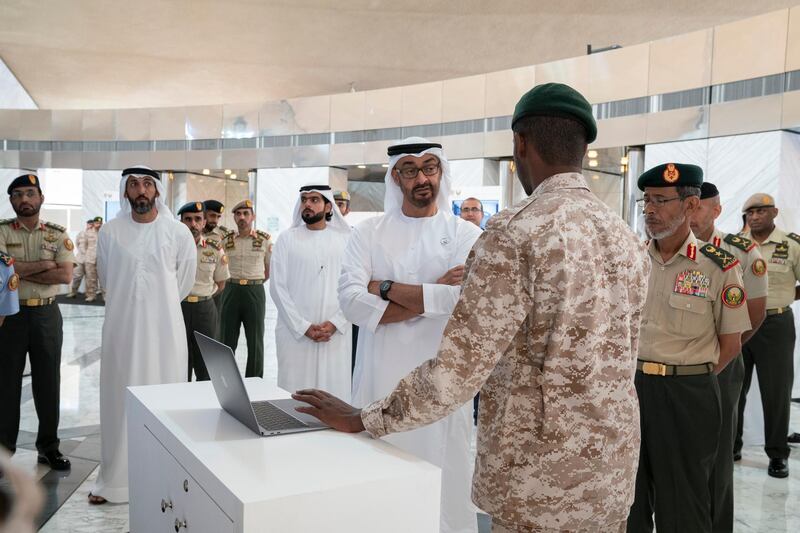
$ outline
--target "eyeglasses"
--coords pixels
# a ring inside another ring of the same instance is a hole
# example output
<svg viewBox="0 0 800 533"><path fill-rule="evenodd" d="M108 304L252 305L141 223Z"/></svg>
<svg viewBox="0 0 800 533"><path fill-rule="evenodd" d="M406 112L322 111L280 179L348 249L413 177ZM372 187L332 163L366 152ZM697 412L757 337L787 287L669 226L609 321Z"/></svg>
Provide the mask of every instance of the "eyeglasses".
<svg viewBox="0 0 800 533"><path fill-rule="evenodd" d="M35 190L19 191L21 190L15 190L11 192L10 197L13 199L17 199L26 198L31 199L39 196L39 192Z"/></svg>
<svg viewBox="0 0 800 533"><path fill-rule="evenodd" d="M482 209L478 207L472 207L474 208L467 207L463 207L462 209L461 207L461 212L468 213L478 213L482 212Z"/></svg>
<svg viewBox="0 0 800 533"><path fill-rule="evenodd" d="M672 201L677 200L683 200L680 196L669 198L663 198L659 197L655 198L646 197L636 200L636 203L639 208L644 208L644 205L651 204L657 208L661 208L666 204Z"/></svg>
<svg viewBox="0 0 800 533"><path fill-rule="evenodd" d="M420 171L426 176L430 177L435 175L438 173L440 166L438 162L437 164L427 165L423 167L405 167L401 169L396 168L394 169L402 178L410 180L411 179L415 179L418 175Z"/></svg>

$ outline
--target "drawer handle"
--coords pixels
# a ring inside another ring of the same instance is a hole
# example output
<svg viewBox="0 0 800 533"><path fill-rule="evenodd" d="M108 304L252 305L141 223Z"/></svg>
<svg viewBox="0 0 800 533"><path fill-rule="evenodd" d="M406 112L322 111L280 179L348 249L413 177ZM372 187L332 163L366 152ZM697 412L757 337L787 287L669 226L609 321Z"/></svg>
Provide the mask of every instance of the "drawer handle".
<svg viewBox="0 0 800 533"><path fill-rule="evenodd" d="M186 520L182 521L176 518L174 523L174 527L176 532L179 532L181 528L183 528L188 529L188 525Z"/></svg>
<svg viewBox="0 0 800 533"><path fill-rule="evenodd" d="M184 491L188 493L189 489L189 486L188 481L186 478L183 483L183 487Z"/></svg>
<svg viewBox="0 0 800 533"><path fill-rule="evenodd" d="M165 512L167 508L172 509L173 509L173 504L171 501L167 501L163 499L161 501L161 507L162 513L166 513Z"/></svg>

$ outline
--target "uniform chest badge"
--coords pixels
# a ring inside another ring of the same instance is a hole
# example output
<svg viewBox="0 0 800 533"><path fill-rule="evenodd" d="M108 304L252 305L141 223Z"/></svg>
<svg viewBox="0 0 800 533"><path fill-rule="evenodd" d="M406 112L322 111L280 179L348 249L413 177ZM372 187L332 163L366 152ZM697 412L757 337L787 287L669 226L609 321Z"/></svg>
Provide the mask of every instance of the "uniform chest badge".
<svg viewBox="0 0 800 533"><path fill-rule="evenodd" d="M721 298L724 305L730 308L738 308L745 302L745 293L743 288L737 285L728 285L723 289Z"/></svg>
<svg viewBox="0 0 800 533"><path fill-rule="evenodd" d="M767 266L763 259L760 258L753 262L751 268L752 274L758 277L762 277L766 274L767 270Z"/></svg>
<svg viewBox="0 0 800 533"><path fill-rule="evenodd" d="M789 250L789 246L787 241L783 241L782 243L776 245L775 249L772 255L771 259L788 259Z"/></svg>
<svg viewBox="0 0 800 533"><path fill-rule="evenodd" d="M673 292L679 294L702 297L707 297L711 281L709 277L704 274L700 271L694 270L687 270L682 272L676 277Z"/></svg>
<svg viewBox="0 0 800 533"><path fill-rule="evenodd" d="M253 249L258 249L260 250L262 248L263 240L259 240L254 240L253 241L252 245Z"/></svg>
<svg viewBox="0 0 800 533"><path fill-rule="evenodd" d="M43 239L48 242L57 242L58 238L54 233L48 232L48 233L44 235Z"/></svg>

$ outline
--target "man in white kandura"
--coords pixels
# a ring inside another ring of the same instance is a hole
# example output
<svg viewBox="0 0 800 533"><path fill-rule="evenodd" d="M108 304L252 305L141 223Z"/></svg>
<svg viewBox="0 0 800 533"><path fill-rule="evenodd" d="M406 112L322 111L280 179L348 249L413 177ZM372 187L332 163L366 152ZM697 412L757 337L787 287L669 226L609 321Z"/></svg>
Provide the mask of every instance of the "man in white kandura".
<svg viewBox="0 0 800 533"><path fill-rule="evenodd" d="M328 185L308 185L300 188L300 195L294 210L292 226L281 234L274 246L270 266L270 294L279 312L275 332L278 366L278 386L292 392L301 388L315 387L350 399L351 381L351 340L350 325L339 307L337 296L337 285L346 243L350 234L350 227L344 220L334 201L333 193Z"/></svg>
<svg viewBox="0 0 800 533"><path fill-rule="evenodd" d="M401 378L436 353L446 324L459 297L465 261L472 246L481 233L478 227L454 216L449 205L451 171L440 145L414 136L388 149L390 158L385 180L384 215L367 220L356 226L345 250L339 286L339 302L345 316L359 327L352 404L362 407L389 394ZM472 467L470 448L472 425L470 402L440 421L416 430L387 436L386 440L442 468L442 497L440 528L442 532L477 532L476 512L470 498Z"/></svg>
<svg viewBox="0 0 800 533"><path fill-rule="evenodd" d="M134 167L123 170L120 188L120 210L117 216L102 227L98 237L97 266L101 285L106 291L106 308L102 333L100 386L101 464L95 486L89 496L90 503L128 502L128 465L125 403L126 387L130 386L181 382L185 381L188 361L188 351L180 302L189 295L194 283L197 257L195 242L188 228L172 216L164 201L164 190L158 173L146 167Z"/></svg>

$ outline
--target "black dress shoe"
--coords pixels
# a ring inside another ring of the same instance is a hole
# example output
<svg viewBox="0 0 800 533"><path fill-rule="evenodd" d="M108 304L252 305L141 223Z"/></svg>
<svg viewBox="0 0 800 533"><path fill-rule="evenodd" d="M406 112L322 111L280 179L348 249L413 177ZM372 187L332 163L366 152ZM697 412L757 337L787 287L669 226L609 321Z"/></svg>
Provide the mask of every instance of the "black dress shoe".
<svg viewBox="0 0 800 533"><path fill-rule="evenodd" d="M60 471L69 470L71 467L71 462L58 451L54 451L38 455L38 463L48 465L51 469Z"/></svg>
<svg viewBox="0 0 800 533"><path fill-rule="evenodd" d="M789 476L789 472L788 463L786 459L778 458L771 458L768 469L768 475L772 477L779 478L785 478Z"/></svg>
<svg viewBox="0 0 800 533"><path fill-rule="evenodd" d="M742 456L741 452L734 452L733 457L733 461L736 462L741 461L742 457Z"/></svg>
<svg viewBox="0 0 800 533"><path fill-rule="evenodd" d="M796 444L800 443L800 433L796 432L795 432L788 436L787 441L788 443L792 443Z"/></svg>

